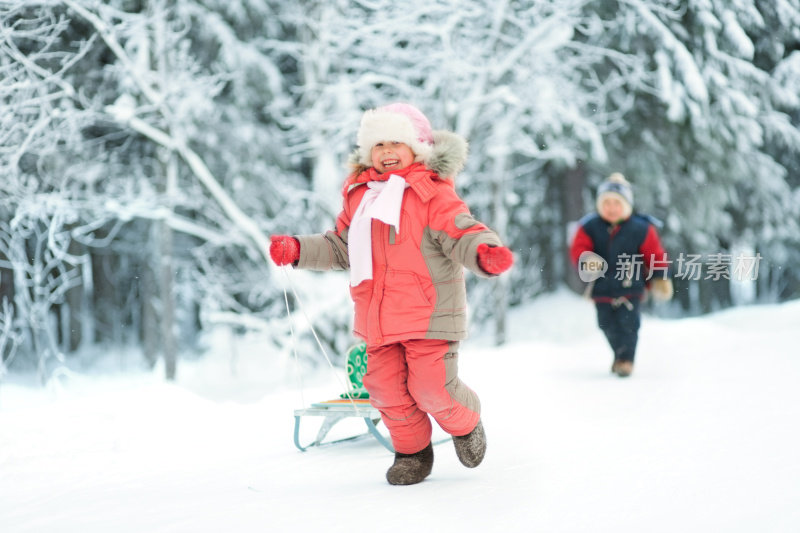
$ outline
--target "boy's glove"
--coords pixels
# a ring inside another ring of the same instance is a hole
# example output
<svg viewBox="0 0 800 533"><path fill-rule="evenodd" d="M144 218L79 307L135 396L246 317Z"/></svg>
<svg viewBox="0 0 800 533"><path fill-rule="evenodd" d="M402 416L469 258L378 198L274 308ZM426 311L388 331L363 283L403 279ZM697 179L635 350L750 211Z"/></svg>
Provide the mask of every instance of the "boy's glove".
<svg viewBox="0 0 800 533"><path fill-rule="evenodd" d="M299 260L300 252L300 242L295 238L290 236L274 235L270 237L271 242L269 252L272 259L278 267L294 263Z"/></svg>
<svg viewBox="0 0 800 533"><path fill-rule="evenodd" d="M478 264L485 272L492 274L499 274L506 271L512 266L513 260L513 256L511 250L506 247L489 245L485 243L482 243L477 246Z"/></svg>
<svg viewBox="0 0 800 533"><path fill-rule="evenodd" d="M673 285L671 279L654 278L651 282L650 290L654 299L654 300L663 302L671 300L673 296Z"/></svg>

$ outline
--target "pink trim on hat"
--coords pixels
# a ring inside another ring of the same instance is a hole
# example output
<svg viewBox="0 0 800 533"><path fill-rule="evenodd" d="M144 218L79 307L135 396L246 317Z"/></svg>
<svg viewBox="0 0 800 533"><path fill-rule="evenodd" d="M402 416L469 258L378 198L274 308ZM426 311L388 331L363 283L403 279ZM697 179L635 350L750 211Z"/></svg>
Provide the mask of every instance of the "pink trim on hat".
<svg viewBox="0 0 800 533"><path fill-rule="evenodd" d="M434 144L431 125L427 117L418 109L410 104L398 102L398 103L389 104L378 108L379 111L403 114L410 119L417 134L417 140L429 144Z"/></svg>
<svg viewBox="0 0 800 533"><path fill-rule="evenodd" d="M434 142L432 129L429 120L420 110L409 104L399 102L368 110L363 114L357 136L360 163L366 166L372 166L370 154L372 147L377 143L383 141L403 142L409 146L416 156L416 161L425 161L431 154Z"/></svg>

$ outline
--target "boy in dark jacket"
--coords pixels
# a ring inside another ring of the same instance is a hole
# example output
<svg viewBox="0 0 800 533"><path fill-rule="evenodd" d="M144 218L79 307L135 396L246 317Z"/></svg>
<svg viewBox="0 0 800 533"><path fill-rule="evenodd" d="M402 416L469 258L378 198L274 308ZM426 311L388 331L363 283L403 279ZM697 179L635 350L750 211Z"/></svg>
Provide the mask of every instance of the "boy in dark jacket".
<svg viewBox="0 0 800 533"><path fill-rule="evenodd" d="M656 300L669 300L673 295L672 283L668 276L668 262L656 228L648 217L633 213L633 192L630 184L621 173L613 173L597 190L597 213L589 214L581 220L570 249L570 259L582 274L582 279L587 280L585 274L591 275L590 295L596 306L599 327L604 333L614 353L611 372L621 377L627 377L632 373L640 323L640 305L646 290L650 289ZM600 265L608 267L602 276Z"/></svg>

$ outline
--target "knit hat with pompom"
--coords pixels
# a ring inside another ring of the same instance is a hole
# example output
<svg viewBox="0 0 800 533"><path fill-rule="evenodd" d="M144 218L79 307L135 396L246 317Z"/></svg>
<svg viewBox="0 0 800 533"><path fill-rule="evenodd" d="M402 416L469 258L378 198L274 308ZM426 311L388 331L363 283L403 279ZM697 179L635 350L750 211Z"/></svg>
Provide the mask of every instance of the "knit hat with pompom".
<svg viewBox="0 0 800 533"><path fill-rule="evenodd" d="M623 205L626 207L625 212L625 218L629 217L634 206L633 197L633 192L631 184L625 178L622 173L614 172L598 187L596 206L599 212L603 200L608 197L615 197L622 201Z"/></svg>
<svg viewBox="0 0 800 533"><path fill-rule="evenodd" d="M395 103L368 110L363 114L357 136L357 142L359 157L359 163L367 167L372 167L371 154L372 147L379 142L401 142L409 146L416 156L415 161L425 162L433 151L434 142L433 133L430 122L422 112L411 104L403 103Z"/></svg>

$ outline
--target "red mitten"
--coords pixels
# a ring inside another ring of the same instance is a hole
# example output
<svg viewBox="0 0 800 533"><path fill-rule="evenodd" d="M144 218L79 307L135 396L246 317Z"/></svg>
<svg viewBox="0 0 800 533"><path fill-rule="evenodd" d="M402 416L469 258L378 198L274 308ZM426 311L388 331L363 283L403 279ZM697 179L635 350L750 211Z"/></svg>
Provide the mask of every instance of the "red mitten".
<svg viewBox="0 0 800 533"><path fill-rule="evenodd" d="M490 274L499 274L506 271L512 266L513 260L513 256L511 250L506 247L501 247L489 245L485 243L480 243L477 248L478 260L478 265L486 272Z"/></svg>
<svg viewBox="0 0 800 533"><path fill-rule="evenodd" d="M300 252L300 243L296 238L289 236L277 235L270 236L271 242L269 251L272 259L278 266L288 265L294 263L299 260Z"/></svg>

